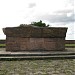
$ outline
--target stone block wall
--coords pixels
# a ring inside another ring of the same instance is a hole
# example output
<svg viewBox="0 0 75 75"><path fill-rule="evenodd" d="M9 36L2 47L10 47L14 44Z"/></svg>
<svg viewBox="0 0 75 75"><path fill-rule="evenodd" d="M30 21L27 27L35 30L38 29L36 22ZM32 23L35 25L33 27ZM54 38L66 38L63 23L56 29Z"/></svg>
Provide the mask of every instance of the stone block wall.
<svg viewBox="0 0 75 75"><path fill-rule="evenodd" d="M6 48L9 52L10 50L13 51L22 51L27 50L25 51L30 50L36 50L34 51L39 50L64 50L65 48L65 44L64 46L65 42L64 38L18 38L20 37L15 38L11 37L7 37L7 41L6 46L7 44ZM9 41L9 42L8 43L8 41Z"/></svg>
<svg viewBox="0 0 75 75"><path fill-rule="evenodd" d="M51 50L49 51L54 50L65 50L65 40L67 28L59 28L51 27L53 28L48 27L46 28L42 27L44 28L34 27L22 27L24 28L18 27L15 27L11 28L6 28L5 27L4 32L6 35L6 50L9 51L37 51L42 50L40 51L47 50Z"/></svg>

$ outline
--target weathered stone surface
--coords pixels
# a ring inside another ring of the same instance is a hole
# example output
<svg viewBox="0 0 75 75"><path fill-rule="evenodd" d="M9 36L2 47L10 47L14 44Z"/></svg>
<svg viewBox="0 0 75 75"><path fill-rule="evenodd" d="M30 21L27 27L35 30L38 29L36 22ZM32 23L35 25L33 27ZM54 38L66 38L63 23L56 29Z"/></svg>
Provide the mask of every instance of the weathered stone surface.
<svg viewBox="0 0 75 75"><path fill-rule="evenodd" d="M60 28L50 27L41 27L43 28L39 27L10 27L12 28L8 27L10 28L6 28L5 27L4 32L6 35L6 50L11 51L17 51L21 50L19 51L28 50L36 50L34 51L39 50L64 50L65 48L64 43L65 45L65 40L67 29L68 28L62 28L58 27Z"/></svg>
<svg viewBox="0 0 75 75"><path fill-rule="evenodd" d="M64 44L65 44L64 38L20 38L16 37L16 38L11 37L7 37L7 41L6 46L7 44L6 49L9 50L13 51L16 50L14 51L23 50L64 50L65 48Z"/></svg>
<svg viewBox="0 0 75 75"><path fill-rule="evenodd" d="M33 36L33 38L37 37L35 38L40 37L40 38L44 37L42 38L47 37L48 39L48 37L52 38L50 37L54 38L52 37L59 37L57 38L62 37L64 38L66 36L67 28L63 28L57 27L59 28L53 27L8 27L4 29L5 36L6 35L12 37L24 37L28 38L26 37L32 38Z"/></svg>

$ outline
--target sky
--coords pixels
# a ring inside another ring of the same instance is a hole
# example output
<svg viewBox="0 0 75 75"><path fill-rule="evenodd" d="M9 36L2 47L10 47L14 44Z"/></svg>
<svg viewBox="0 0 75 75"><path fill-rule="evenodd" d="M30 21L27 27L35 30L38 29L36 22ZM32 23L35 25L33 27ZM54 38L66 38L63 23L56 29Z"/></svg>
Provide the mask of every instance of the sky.
<svg viewBox="0 0 75 75"><path fill-rule="evenodd" d="M52 27L68 27L68 30L67 31L66 38L64 39L69 40L75 40L75 7L74 9L75 5L74 7L75 3L75 0L0 0L0 39L6 39L6 37L3 32L2 29L2 28L9 27L15 27L20 25L21 24L30 24L32 22L36 21L36 22L41 20L45 23L50 25Z"/></svg>

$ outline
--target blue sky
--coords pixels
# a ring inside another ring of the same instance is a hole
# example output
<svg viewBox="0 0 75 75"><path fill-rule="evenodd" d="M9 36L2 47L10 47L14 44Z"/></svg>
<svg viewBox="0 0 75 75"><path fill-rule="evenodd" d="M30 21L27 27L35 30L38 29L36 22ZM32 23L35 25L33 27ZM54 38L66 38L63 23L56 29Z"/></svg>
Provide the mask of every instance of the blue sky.
<svg viewBox="0 0 75 75"><path fill-rule="evenodd" d="M0 39L5 39L6 37L3 33L2 28L9 27L19 26L21 24L28 24L34 21L38 21L41 20L47 24L50 24L51 27L68 27L68 29L66 39L69 40L75 40L75 9L74 11L75 7L74 9L75 0L0 0Z"/></svg>

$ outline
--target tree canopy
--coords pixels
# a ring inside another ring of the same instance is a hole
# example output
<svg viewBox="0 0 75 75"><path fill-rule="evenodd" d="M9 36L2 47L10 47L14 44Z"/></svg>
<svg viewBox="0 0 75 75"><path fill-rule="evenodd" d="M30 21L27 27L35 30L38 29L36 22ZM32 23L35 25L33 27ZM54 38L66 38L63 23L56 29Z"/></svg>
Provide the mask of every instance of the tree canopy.
<svg viewBox="0 0 75 75"><path fill-rule="evenodd" d="M46 25L44 22L43 24L41 20L38 22L31 22L31 24L28 24L32 26L43 27L49 27L49 25ZM29 25L26 24L20 24L20 27L25 27Z"/></svg>
<svg viewBox="0 0 75 75"><path fill-rule="evenodd" d="M49 27L49 25L46 25L44 22L43 24L41 20L38 22L32 22L31 25L41 27Z"/></svg>

